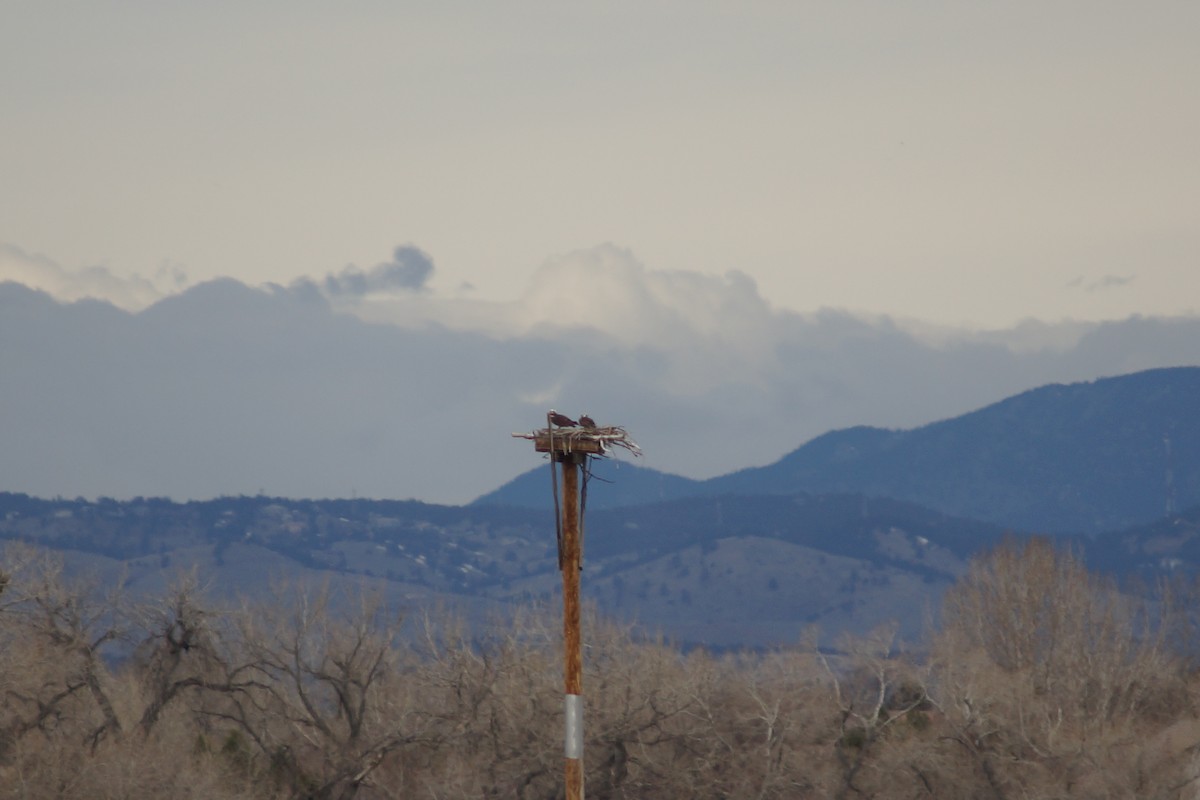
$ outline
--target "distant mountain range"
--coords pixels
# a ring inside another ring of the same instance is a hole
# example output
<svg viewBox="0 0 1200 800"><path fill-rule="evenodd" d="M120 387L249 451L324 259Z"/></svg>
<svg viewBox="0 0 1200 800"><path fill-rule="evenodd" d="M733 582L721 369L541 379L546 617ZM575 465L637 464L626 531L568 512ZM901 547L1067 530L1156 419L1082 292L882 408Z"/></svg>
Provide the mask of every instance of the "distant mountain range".
<svg viewBox="0 0 1200 800"><path fill-rule="evenodd" d="M799 494L690 498L627 508L591 511L585 516L583 597L607 617L630 622L649 635L661 633L678 643L716 647L761 647L795 643L809 626L820 626L829 642L843 632L861 633L891 621L908 641L919 639L938 612L943 592L965 572L969 558L999 543L1008 533L998 526L948 515L903 502L856 494ZM446 507L415 502L231 497L179 504L160 498L91 502L0 493L0 540L30 542L64 554L70 574L87 576L92 586L121 586L126 596L157 597L182 574L194 572L218 605L240 597L269 597L273 586L298 582L329 583L343 595L364 586L384 593L392 607L418 621L441 607L480 624L492 624L515 606L547 604L553 612L562 597L552 515L543 510L495 507ZM1200 506L1180 516L1092 538L1068 537L1092 567L1120 576L1136 575L1147 586L1166 574L1193 575L1200 571Z"/></svg>
<svg viewBox="0 0 1200 800"><path fill-rule="evenodd" d="M588 507L595 510L619 508L653 503L706 494L704 482L640 466L622 457L612 459L596 459L591 462L591 470L594 483L589 484ZM553 501L549 466L547 461L543 466L529 470L498 488L472 501L471 506L502 506L526 508L551 509Z"/></svg>
<svg viewBox="0 0 1200 800"><path fill-rule="evenodd" d="M1066 385L1051 385L1028 391L962 416L909 430L858 427L831 432L810 441L774 463L702 481L622 464L597 463L595 473L612 484L599 485L588 497L594 508L612 508L687 497L716 497L724 495L842 492L892 498L1014 529L1052 533L1095 533L1145 522L1200 501L1200 367L1178 367ZM473 502L477 505L549 507L549 471L536 468Z"/></svg>
<svg viewBox="0 0 1200 800"><path fill-rule="evenodd" d="M964 416L905 432L856 427L821 436L769 466L698 482L619 462L599 460L589 490L584 535L583 597L602 613L678 641L717 647L793 644L808 626L820 626L828 639L895 621L908 639L917 638L937 613L944 590L965 572L969 559L1011 535L1050 530L1082 553L1091 567L1122 577L1134 575L1150 586L1161 576L1200 574L1200 431L1194 411L1200 392L1200 368L1178 368L1033 390ZM327 581L347 590L365 584L383 592L394 606L414 613L444 607L482 623L518 605L560 602L549 467L545 464L470 505L459 507L381 500L307 500L244 496L181 504L160 497L128 500L42 499L0 491L0 540L31 542L64 553L72 573L89 572L101 586L121 583L127 593L150 597L191 569L216 599L265 594L277 581Z"/></svg>
<svg viewBox="0 0 1200 800"><path fill-rule="evenodd" d="M649 633L661 632L680 642L720 646L760 646L795 642L807 626L820 625L829 632L862 631L895 618L906 636L917 637L944 589L962 573L971 554L1000 540L1003 530L892 500L873 500L860 495L730 496L588 512L584 519L584 598L608 616L633 622ZM72 573L90 573L100 586L120 581L126 593L154 596L183 572L194 570L217 598L264 595L278 582L328 580L345 589L364 583L386 593L395 607L419 614L441 606L482 621L515 604L561 603L553 517L544 510L433 506L415 502L234 497L181 504L157 497L127 501L44 500L0 492L0 539L35 543L67 554Z"/></svg>

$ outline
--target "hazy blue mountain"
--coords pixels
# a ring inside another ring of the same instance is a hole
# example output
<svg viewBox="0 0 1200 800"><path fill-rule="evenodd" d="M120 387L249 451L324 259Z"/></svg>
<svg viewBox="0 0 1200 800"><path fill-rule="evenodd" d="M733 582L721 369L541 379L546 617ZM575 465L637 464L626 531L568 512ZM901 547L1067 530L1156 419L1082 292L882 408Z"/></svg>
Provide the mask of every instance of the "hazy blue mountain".
<svg viewBox="0 0 1200 800"><path fill-rule="evenodd" d="M596 459L591 462L592 477L588 493L588 507L592 509L605 509L654 503L690 495L702 493L702 482L612 459ZM493 491L474 500L472 506L487 505L550 509L553 503L553 490L548 462L539 467L529 470Z"/></svg>
<svg viewBox="0 0 1200 800"><path fill-rule="evenodd" d="M856 427L834 431L814 439L770 465L744 470L700 482L652 471L621 468L610 485L599 486L591 496L596 509L693 496L746 495L839 492L900 499L943 512L1018 529L1054 533L1096 533L1156 519L1169 511L1200 503L1200 368L1178 367L1066 385L1055 384L1028 391L958 417L909 430ZM547 470L533 470L478 500L490 504L548 508L551 496ZM597 473L608 474L603 463Z"/></svg>
<svg viewBox="0 0 1200 800"><path fill-rule="evenodd" d="M1177 368L1033 390L954 419L904 432L861 427L821 435L772 465L699 483L621 462L597 461L585 521L585 598L606 614L683 641L725 646L794 642L807 625L818 624L830 635L898 620L906 636L915 637L972 556L997 543L1007 530L1112 532L1070 539L1094 568L1148 579L1200 571L1200 427L1194 410L1200 393L1200 368ZM221 598L265 592L278 579L374 584L401 609L453 607L476 621L516 604L555 602L560 589L548 465L544 464L471 505L461 507L392 500L294 500L254 495L179 504L164 498L48 500L0 492L0 539L28 541L67 553L73 567L123 582L128 591L153 593L190 568Z"/></svg>
<svg viewBox="0 0 1200 800"><path fill-rule="evenodd" d="M1200 367L1155 370L1071 385L1051 385L1031 390L963 416L907 431L854 428L821 436L769 466L745 470L708 481L704 490L713 493L850 491L897 498L951 513L1025 530L1049 532L1098 532L1156 519L1168 511L1200 502Z"/></svg>
<svg viewBox="0 0 1200 800"><path fill-rule="evenodd" d="M1124 577L1134 575L1142 578L1146 586L1153 586L1157 578L1167 575L1195 576L1200 568L1200 506L1194 506L1179 513L1144 524L1101 534L1084 544L1084 553L1089 566L1097 570Z"/></svg>

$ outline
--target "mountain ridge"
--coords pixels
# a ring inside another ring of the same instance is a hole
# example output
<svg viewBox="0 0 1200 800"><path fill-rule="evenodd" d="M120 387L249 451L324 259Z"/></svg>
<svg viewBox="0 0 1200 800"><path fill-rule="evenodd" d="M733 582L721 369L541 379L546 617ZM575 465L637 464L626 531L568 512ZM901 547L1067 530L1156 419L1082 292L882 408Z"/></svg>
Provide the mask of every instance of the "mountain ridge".
<svg viewBox="0 0 1200 800"><path fill-rule="evenodd" d="M597 461L586 512L584 598L606 615L685 642L713 647L765 647L794 643L808 626L859 633L895 621L906 640L918 639L945 591L966 571L969 560L1009 537L1052 528L1051 523L1028 528L947 510L956 501L1040 515L1047 499L1096 527L1141 514L1146 518L1072 535L1066 527L1056 531L1060 543L1083 552L1092 567L1153 586L1159 578L1200 573L1200 435L1191 410L1200 391L1200 368L1180 368L1031 390L957 418L906 431L859 426L818 436L772 465L697 482L623 462ZM0 491L0 540L35 544L62 553L73 571L98 573L104 582L147 594L189 570L223 598L264 593L274 581L330 581L341 586L370 585L398 609L449 607L482 624L499 611L530 603L553 604L561 591L547 464L541 465L486 501L456 507L401 500L305 499L243 495L180 503L164 498L47 500ZM939 488L941 508L884 493L917 493ZM543 508L494 503L517 488ZM1155 512L1166 485L1179 513ZM1115 502L1105 507L1094 496L1107 490ZM1170 484L1164 484L1163 463L1171 465ZM1163 434L1173 443L1168 461Z"/></svg>
<svg viewBox="0 0 1200 800"><path fill-rule="evenodd" d="M608 508L636 504L653 491L641 483L654 483L660 500L748 493L853 492L908 501L942 511L1019 529L1058 534L1074 532L1096 533L1151 520L1170 510L1200 503L1200 416L1192 411L1200 394L1200 366L1156 369L1077 383L1044 385L1003 399L963 415L900 431L859 425L818 435L771 464L743 469L702 481L639 468L623 475L629 485L614 484L604 502ZM548 491L536 489L531 470L472 503L547 507Z"/></svg>

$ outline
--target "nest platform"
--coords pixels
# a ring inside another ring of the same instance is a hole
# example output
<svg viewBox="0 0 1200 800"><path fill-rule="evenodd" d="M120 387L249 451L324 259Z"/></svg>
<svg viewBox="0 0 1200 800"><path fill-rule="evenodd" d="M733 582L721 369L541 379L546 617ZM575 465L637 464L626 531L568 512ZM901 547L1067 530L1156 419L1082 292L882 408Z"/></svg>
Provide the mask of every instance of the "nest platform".
<svg viewBox="0 0 1200 800"><path fill-rule="evenodd" d="M602 457L608 457L615 448L623 449L635 456L641 456L641 450L624 429L616 426L587 428L586 427L544 428L525 433L512 433L513 438L522 438L534 441L536 451L559 454L569 454L576 453Z"/></svg>

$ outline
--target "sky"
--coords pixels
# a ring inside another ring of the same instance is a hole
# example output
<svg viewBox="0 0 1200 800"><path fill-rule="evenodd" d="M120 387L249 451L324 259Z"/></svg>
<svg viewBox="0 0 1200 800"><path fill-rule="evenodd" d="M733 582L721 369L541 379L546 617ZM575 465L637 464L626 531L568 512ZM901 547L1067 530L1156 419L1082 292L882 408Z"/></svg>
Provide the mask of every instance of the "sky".
<svg viewBox="0 0 1200 800"><path fill-rule="evenodd" d="M601 416L607 406L638 434L652 466L697 477L766 462L835 425L919 425L1039 384L1200 361L1192 331L1200 301L1200 47L1200 5L1184 2L661 3L253 2L5 2L0 5L0 282L8 281L0 324L0 485L43 494L349 493L459 501L489 490L523 464L507 442L455 488L446 488L458 442L530 428L548 404ZM430 463L410 472L383 446L390 410L439 420L392 443ZM221 466L222 479L135 449L115 457L147 425L193 462ZM334 483L301 471L301 453L270 459L299 436L306 457L336 459L347 474ZM280 357L268 381L249 356L260 347ZM788 429L763 431L754 415L786 417ZM379 364L396 363L408 382L380 378ZM217 447L212 431L223 424L240 432ZM245 447L244 472L222 460ZM305 379L326 386L299 402ZM107 393L88 389L107 368Z"/></svg>
<svg viewBox="0 0 1200 800"><path fill-rule="evenodd" d="M95 267L159 283L231 276L250 283L279 282L384 260L396 244L414 244L440 267L431 288L511 301L545 260L608 242L628 248L654 269L750 273L776 306L801 312L831 307L979 327L1004 327L1030 317L1053 321L1195 311L1198 292L1200 141L1200 7L1189 2L837 3L513 3L309 2L5 2L1 10L0 241L75 271Z"/></svg>

